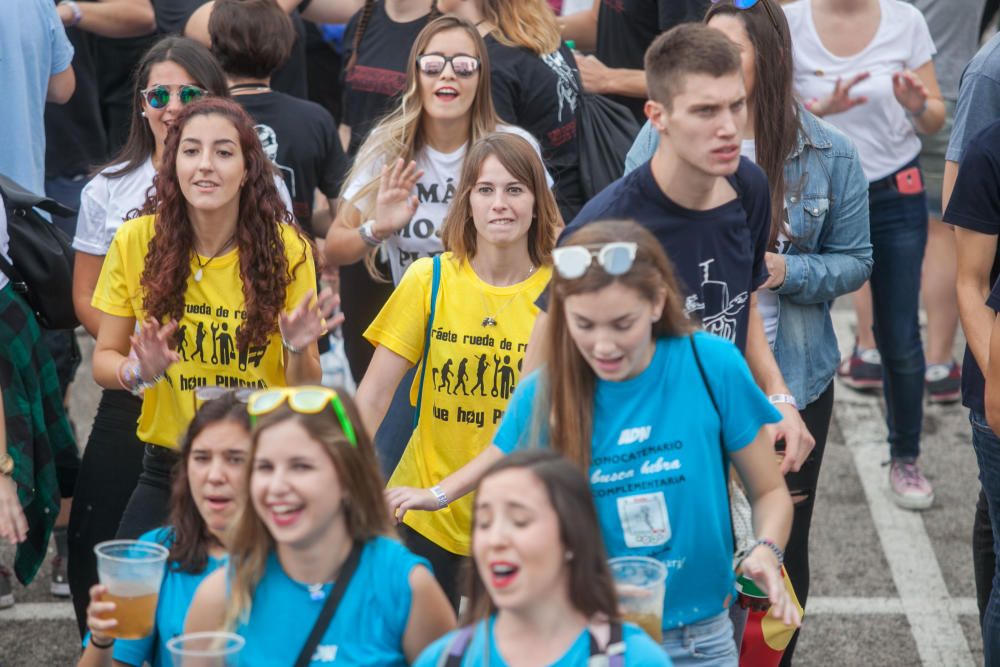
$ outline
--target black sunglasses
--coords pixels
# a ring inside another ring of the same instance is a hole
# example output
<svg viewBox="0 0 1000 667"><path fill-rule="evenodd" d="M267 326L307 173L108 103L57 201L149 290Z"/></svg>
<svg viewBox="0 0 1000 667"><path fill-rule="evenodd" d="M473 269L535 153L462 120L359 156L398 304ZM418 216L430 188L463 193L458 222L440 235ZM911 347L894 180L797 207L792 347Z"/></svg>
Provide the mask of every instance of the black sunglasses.
<svg viewBox="0 0 1000 667"><path fill-rule="evenodd" d="M172 95L176 94L182 105L186 105L206 95L207 91L200 87L191 85L176 86L173 94L170 86L163 85L159 85L142 90L141 94L149 106L154 109L161 109L166 107L169 103Z"/></svg>

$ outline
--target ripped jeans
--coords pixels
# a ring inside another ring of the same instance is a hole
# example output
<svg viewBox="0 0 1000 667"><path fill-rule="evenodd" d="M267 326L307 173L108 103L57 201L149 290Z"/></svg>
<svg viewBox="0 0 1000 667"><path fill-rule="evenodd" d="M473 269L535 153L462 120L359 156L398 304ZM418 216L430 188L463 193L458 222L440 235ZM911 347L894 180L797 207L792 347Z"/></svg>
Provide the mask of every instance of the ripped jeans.
<svg viewBox="0 0 1000 667"><path fill-rule="evenodd" d="M834 398L834 383L832 380L819 397L800 411L800 415L816 442L815 447L798 472L790 472L784 477L793 501L793 522L785 553L785 568L801 605L805 608L810 586L809 535L818 481L832 415ZM781 665L786 666L791 664L799 633L797 630L784 653Z"/></svg>

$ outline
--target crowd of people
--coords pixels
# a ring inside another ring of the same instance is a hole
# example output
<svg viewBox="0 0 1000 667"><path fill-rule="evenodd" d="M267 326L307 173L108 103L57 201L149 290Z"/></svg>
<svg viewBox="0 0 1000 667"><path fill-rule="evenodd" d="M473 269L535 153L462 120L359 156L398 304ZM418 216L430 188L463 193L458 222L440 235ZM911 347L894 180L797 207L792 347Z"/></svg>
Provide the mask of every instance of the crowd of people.
<svg viewBox="0 0 1000 667"><path fill-rule="evenodd" d="M53 545L52 594L72 598L82 649L79 666L171 665L167 643L185 633L224 630L243 637L240 665L791 665L810 593L809 536L838 381L856 391L882 390L886 405L889 493L907 511L931 508L935 492L919 462L924 401L966 405L982 483L973 526L973 551L986 665L1000 664L1000 286L1000 36L984 41L987 0L659 0L637 3L603 0L28 0L0 5L0 75L9 103L0 107L0 124L11 138L0 153L0 269L18 255L25 218L58 228L73 248L72 282L47 286L73 307L79 329L51 329L23 277L0 271L0 538L18 546L12 568L0 562L0 609L14 604L13 578L30 585ZM151 635L117 639L114 602L99 579L95 546L116 538L161 545L169 551ZM608 559L636 556L662 564L667 595L653 622L629 615ZM87 443L78 442L66 405L81 358L77 336L93 337L92 373L102 392ZM833 301L849 294L858 319L853 351L841 360L831 317ZM15 203L31 193L74 209L50 219ZM968 345L961 365L951 355L960 319ZM922 298L928 316L925 347L918 318Z"/></svg>

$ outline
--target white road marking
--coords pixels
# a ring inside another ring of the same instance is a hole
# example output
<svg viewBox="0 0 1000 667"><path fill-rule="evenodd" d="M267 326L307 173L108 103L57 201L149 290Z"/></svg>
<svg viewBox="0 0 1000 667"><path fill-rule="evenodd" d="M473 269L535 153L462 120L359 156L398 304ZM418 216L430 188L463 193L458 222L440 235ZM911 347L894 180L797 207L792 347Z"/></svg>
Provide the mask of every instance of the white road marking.
<svg viewBox="0 0 1000 667"><path fill-rule="evenodd" d="M901 598L835 597L809 596L806 616L840 615L849 616L888 615L902 615L906 613ZM952 598L939 606L930 600L926 600L922 611L940 613L942 606L951 614L963 616L979 616L975 598L965 598Z"/></svg>
<svg viewBox="0 0 1000 667"><path fill-rule="evenodd" d="M76 620L72 604L68 602L44 602L42 603L17 603L11 608L0 611L0 623L33 621L38 620Z"/></svg>

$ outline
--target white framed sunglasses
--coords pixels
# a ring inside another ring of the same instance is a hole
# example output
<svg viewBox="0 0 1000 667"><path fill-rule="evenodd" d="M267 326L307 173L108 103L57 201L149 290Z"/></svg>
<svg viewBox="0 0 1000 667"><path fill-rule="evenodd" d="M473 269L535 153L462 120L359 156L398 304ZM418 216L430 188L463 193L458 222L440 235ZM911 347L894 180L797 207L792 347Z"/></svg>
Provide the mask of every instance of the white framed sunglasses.
<svg viewBox="0 0 1000 667"><path fill-rule="evenodd" d="M574 245L559 247L553 250L553 261L556 272L564 279L573 280L582 277L590 267L595 259L604 271L609 275L615 276L624 274L630 270L634 262L637 251L637 244L633 242L613 242L601 245Z"/></svg>

